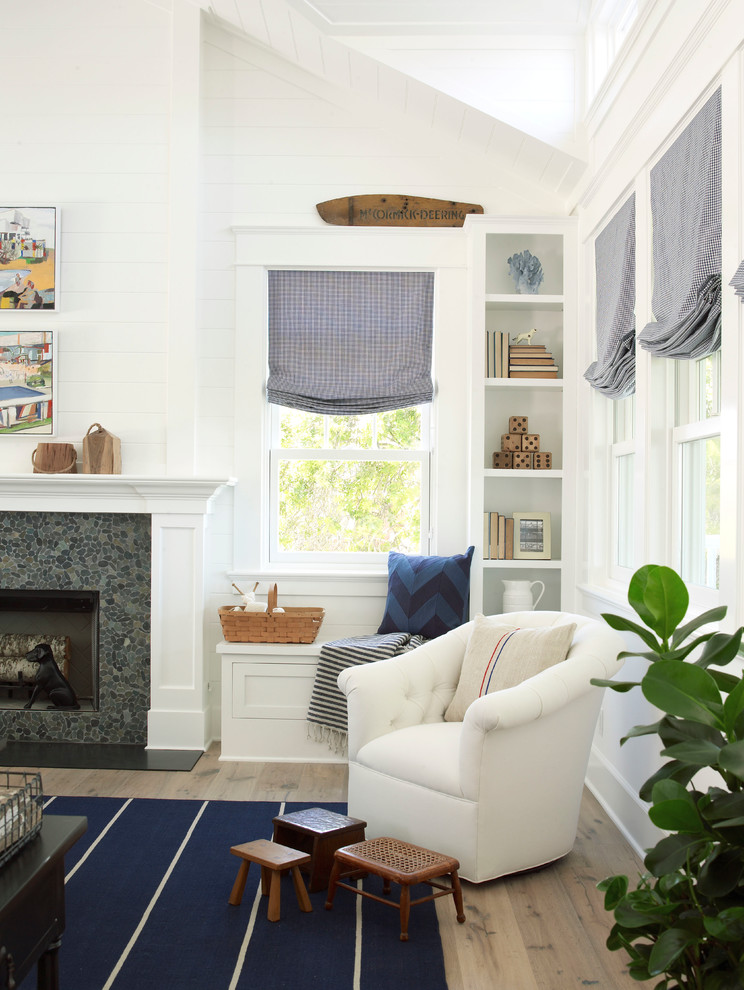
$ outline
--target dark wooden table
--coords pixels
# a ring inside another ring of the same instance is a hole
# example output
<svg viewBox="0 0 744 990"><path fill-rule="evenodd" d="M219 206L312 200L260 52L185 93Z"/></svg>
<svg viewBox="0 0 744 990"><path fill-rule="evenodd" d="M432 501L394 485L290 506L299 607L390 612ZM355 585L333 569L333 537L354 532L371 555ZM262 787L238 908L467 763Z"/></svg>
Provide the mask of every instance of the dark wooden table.
<svg viewBox="0 0 744 990"><path fill-rule="evenodd" d="M0 990L13 990L37 964L37 990L57 990L59 984L57 955L65 925L64 874L64 855L87 829L87 818L75 816L44 815L40 834L0 869Z"/></svg>

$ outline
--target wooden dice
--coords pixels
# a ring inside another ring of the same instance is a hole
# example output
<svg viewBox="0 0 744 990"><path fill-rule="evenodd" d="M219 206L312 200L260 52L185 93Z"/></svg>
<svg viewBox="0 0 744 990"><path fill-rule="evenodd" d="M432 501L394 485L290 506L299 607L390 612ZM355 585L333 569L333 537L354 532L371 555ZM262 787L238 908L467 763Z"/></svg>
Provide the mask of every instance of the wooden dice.
<svg viewBox="0 0 744 990"><path fill-rule="evenodd" d="M540 450L540 436L538 435L525 433L521 435L521 447L522 451L526 451L535 452Z"/></svg>
<svg viewBox="0 0 744 990"><path fill-rule="evenodd" d="M493 469L511 469L513 465L513 455L512 451L497 451L493 453Z"/></svg>
<svg viewBox="0 0 744 990"><path fill-rule="evenodd" d="M552 456L551 452L537 452L533 454L533 467L537 470L550 470L552 467Z"/></svg>
<svg viewBox="0 0 744 990"><path fill-rule="evenodd" d="M528 416L512 416L509 420L509 433L527 433L528 427Z"/></svg>
<svg viewBox="0 0 744 990"><path fill-rule="evenodd" d="M531 469L533 464L533 454L529 452L520 452L522 451L513 453L513 469Z"/></svg>
<svg viewBox="0 0 744 990"><path fill-rule="evenodd" d="M504 451L519 452L522 448L522 435L518 433L510 433L501 436L501 450Z"/></svg>

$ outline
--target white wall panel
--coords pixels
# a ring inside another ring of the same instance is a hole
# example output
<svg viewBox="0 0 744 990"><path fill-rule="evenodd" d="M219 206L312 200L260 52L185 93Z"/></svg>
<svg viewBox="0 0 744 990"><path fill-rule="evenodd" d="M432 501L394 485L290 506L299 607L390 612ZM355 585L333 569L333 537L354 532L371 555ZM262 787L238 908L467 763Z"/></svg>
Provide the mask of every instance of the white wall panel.
<svg viewBox="0 0 744 990"><path fill-rule="evenodd" d="M79 354L66 346L61 349L58 368L61 381L68 382L87 383L92 382L154 384L164 387L166 380L166 365L164 353L153 354L131 353L122 350L102 349L97 352L88 349ZM68 333L64 340L68 341L77 335ZM119 342L120 347L128 342Z"/></svg>
<svg viewBox="0 0 744 990"><path fill-rule="evenodd" d="M144 355L148 361L153 354L165 355L166 343L164 330L161 324L141 321L135 323L122 323L103 325L94 322L80 323L69 323L60 330L61 349L64 355L74 355L78 358L88 352L94 357L98 354L116 354L125 349L129 356L139 361Z"/></svg>

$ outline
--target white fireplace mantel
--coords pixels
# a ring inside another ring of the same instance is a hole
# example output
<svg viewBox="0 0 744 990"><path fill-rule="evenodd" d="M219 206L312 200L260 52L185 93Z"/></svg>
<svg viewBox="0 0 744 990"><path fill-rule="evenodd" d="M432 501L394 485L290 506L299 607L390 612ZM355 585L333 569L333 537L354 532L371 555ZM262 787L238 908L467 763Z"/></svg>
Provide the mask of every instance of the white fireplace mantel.
<svg viewBox="0 0 744 990"><path fill-rule="evenodd" d="M234 479L143 477L116 475L58 475L20 474L0 476L0 512L139 513L151 515L151 662L147 744L150 749L204 750L210 741L210 722L203 636L205 599L206 520L214 499L223 488L235 485Z"/></svg>
<svg viewBox="0 0 744 990"><path fill-rule="evenodd" d="M170 513L209 512L209 501L225 486L235 485L235 479L189 478L116 475L59 474L0 474L0 510L8 511L109 512Z"/></svg>

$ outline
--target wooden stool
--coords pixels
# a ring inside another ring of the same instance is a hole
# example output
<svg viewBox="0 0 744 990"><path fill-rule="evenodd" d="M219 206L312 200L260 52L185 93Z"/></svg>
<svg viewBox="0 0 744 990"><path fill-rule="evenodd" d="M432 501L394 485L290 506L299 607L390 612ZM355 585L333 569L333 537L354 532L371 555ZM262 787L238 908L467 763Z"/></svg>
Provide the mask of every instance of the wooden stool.
<svg viewBox="0 0 744 990"><path fill-rule="evenodd" d="M280 920L280 909L281 873L287 870L291 871L295 891L300 908L304 912L312 912L312 907L299 868L310 861L310 856L300 851L263 839L253 841L231 847L230 852L242 859L239 869L229 900L230 905L237 905L241 903L250 865L253 861L261 867L262 895L269 895L268 912L268 920L274 922Z"/></svg>
<svg viewBox="0 0 744 990"><path fill-rule="evenodd" d="M312 892L327 888L336 850L343 846L361 841L365 838L365 821L339 814L329 810L316 807L274 817L273 841L289 845L310 854L311 863L301 868L303 872L309 875L308 890Z"/></svg>
<svg viewBox="0 0 744 990"><path fill-rule="evenodd" d="M331 910L337 886L399 909L401 921L400 941L408 941L408 925L411 906L443 896L453 895L459 924L465 921L461 888L458 874L459 860L389 837L380 837L336 849L325 908ZM400 903L395 903L340 881L340 877L361 873L379 875L383 880L383 892L388 895L393 881L401 886ZM419 883L425 883L439 891L411 902L410 887ZM450 876L450 886L434 882L435 878Z"/></svg>

